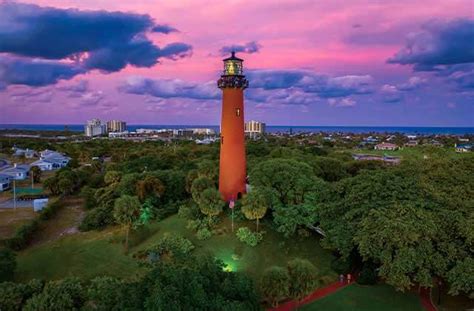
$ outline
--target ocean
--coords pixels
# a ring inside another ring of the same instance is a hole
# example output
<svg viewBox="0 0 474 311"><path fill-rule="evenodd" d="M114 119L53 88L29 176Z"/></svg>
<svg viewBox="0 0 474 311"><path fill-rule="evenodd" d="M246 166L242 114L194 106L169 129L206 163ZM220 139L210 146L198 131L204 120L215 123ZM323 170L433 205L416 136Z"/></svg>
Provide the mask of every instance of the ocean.
<svg viewBox="0 0 474 311"><path fill-rule="evenodd" d="M276 133L276 132L289 133L290 131L294 133L316 133L320 132L329 133L334 133L338 132L347 133L396 133L424 135L437 134L450 134L457 135L474 134L474 127L413 127L391 126L275 126L267 125L267 132ZM40 131L63 131L66 125L56 124L0 124L0 130L7 129L29 130ZM142 125L137 124L133 125L127 125L128 131L134 131L139 128L156 129L203 128L211 128L218 132L220 127L216 125ZM84 125L78 124L68 124L67 126L69 131L84 132Z"/></svg>

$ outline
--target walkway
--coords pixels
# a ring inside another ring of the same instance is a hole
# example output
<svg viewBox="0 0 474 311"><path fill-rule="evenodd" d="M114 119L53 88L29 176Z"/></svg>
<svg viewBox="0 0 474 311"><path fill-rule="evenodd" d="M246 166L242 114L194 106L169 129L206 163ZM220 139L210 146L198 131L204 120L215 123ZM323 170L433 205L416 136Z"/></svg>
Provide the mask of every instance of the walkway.
<svg viewBox="0 0 474 311"><path fill-rule="evenodd" d="M292 300L282 304L279 307L267 309L267 311L290 311L295 310L303 305L307 304L331 294L344 287L354 282L349 283L345 282L343 283L335 282L327 286L316 290L312 293L300 301L296 301ZM430 298L430 288L421 288L419 295L422 306L426 311L438 311L436 307L433 304Z"/></svg>
<svg viewBox="0 0 474 311"><path fill-rule="evenodd" d="M422 306L427 311L437 311L437 309L432 302L431 299L430 292L431 294L431 288L426 288L422 287L420 290L419 294Z"/></svg>
<svg viewBox="0 0 474 311"><path fill-rule="evenodd" d="M342 283L338 281L331 284L325 287L317 289L313 292L300 301L294 301L294 300L284 303L278 307L269 309L266 311L290 311L295 310L303 305L307 304L331 294L340 289L348 285L353 283L353 280L350 284L346 282Z"/></svg>

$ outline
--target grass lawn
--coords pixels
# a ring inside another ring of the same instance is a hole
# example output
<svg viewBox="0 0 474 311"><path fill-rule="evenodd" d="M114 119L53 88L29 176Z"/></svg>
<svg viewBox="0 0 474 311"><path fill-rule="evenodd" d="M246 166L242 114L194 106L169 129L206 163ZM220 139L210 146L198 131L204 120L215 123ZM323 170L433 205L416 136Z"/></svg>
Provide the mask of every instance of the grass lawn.
<svg viewBox="0 0 474 311"><path fill-rule="evenodd" d="M263 242L256 247L250 247L237 240L235 233L231 233L231 222L226 216L218 226L221 232L204 241L197 240L193 231L186 229L186 221L175 215L162 221L150 224L146 230L141 230L132 234L130 239L131 247L129 255L125 255L120 241L123 233L118 227L105 230L65 235L52 240L50 234L45 235L46 240L19 253L17 278L21 281L33 278L52 279L58 279L68 276L75 276L90 278L101 275L108 275L122 277L131 277L144 271L132 257L133 253L146 248L155 243L166 233L179 234L191 240L196 247L195 252L210 252L223 261L233 270L245 271L255 278L259 278L264 269L274 265L285 266L290 259L297 257L309 259L319 269L323 284L332 282L337 276L330 268L332 256L328 251L321 249L316 237L302 238L296 238L286 242L279 233L267 229L262 224L262 229L267 231ZM242 222L253 229L254 222ZM56 221L63 222L60 217ZM240 226L236 223L235 230Z"/></svg>
<svg viewBox="0 0 474 311"><path fill-rule="evenodd" d="M285 240L282 235L262 225L261 230L266 231L263 242L255 247L248 246L238 240L235 235L235 231L241 226L246 226L254 230L255 226L255 222L244 221L235 223L234 233L231 232L231 220L224 216L218 227L220 234L214 234L210 239L202 241L198 240L192 230L186 229L186 220L174 215L152 226L157 226L157 232L152 235L133 250L140 250L146 248L156 242L166 233L179 234L189 239L196 247L196 252L210 252L227 264L231 270L245 271L257 279L265 269L273 265L286 266L287 262L296 257L308 259L318 268L324 284L329 283L336 279L338 275L330 269L330 263L332 259L332 255L327 251L322 249L317 239L313 236L306 238L294 237L290 240Z"/></svg>
<svg viewBox="0 0 474 311"><path fill-rule="evenodd" d="M16 210L8 208L4 209L0 209L0 240L5 239L11 238L14 234L17 228L24 224L28 223L38 215L34 212L32 208L17 208Z"/></svg>
<svg viewBox="0 0 474 311"><path fill-rule="evenodd" d="M77 276L85 278L92 278L96 276L107 275L122 277L130 277L140 270L137 263L133 258L124 255L122 245L115 243L110 243L107 239L113 235L113 231L99 232L79 233L61 238L57 240L31 247L24 251L20 252L17 258L18 262L16 277L18 281L25 281L34 278L39 278L48 280L59 279L69 276Z"/></svg>
<svg viewBox="0 0 474 311"><path fill-rule="evenodd" d="M424 310L421 305L419 298L414 293L404 293L397 291L392 287L388 285L362 286L353 284L338 291L331 295L325 297L310 304L304 306L299 310L309 311L313 310L340 311L420 311Z"/></svg>

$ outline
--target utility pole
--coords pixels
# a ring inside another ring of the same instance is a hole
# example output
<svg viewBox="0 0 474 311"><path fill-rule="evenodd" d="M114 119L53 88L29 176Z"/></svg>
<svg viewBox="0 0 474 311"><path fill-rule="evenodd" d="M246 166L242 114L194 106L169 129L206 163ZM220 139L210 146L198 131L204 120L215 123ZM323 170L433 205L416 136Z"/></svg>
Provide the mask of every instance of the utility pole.
<svg viewBox="0 0 474 311"><path fill-rule="evenodd" d="M16 213L16 181L17 180L13 179L13 196L14 210Z"/></svg>
<svg viewBox="0 0 474 311"><path fill-rule="evenodd" d="M34 171L31 171L31 176L32 190L34 187Z"/></svg>

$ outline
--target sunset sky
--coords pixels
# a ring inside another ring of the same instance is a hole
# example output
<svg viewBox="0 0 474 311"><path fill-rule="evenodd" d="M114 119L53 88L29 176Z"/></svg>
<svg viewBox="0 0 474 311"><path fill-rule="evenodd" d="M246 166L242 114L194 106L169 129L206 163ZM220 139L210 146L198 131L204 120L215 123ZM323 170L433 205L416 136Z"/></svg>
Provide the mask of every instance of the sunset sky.
<svg viewBox="0 0 474 311"><path fill-rule="evenodd" d="M245 91L246 105L245 118L260 120L275 125L474 126L474 5L472 0L387 1L295 0L248 1L186 0L161 1L147 0L37 0L17 2L0 0L0 123L79 124L96 116L104 120L121 119L131 124L183 124L218 125L220 118L220 91L215 84L222 70L222 59L233 49L244 61L244 69L251 87Z"/></svg>

